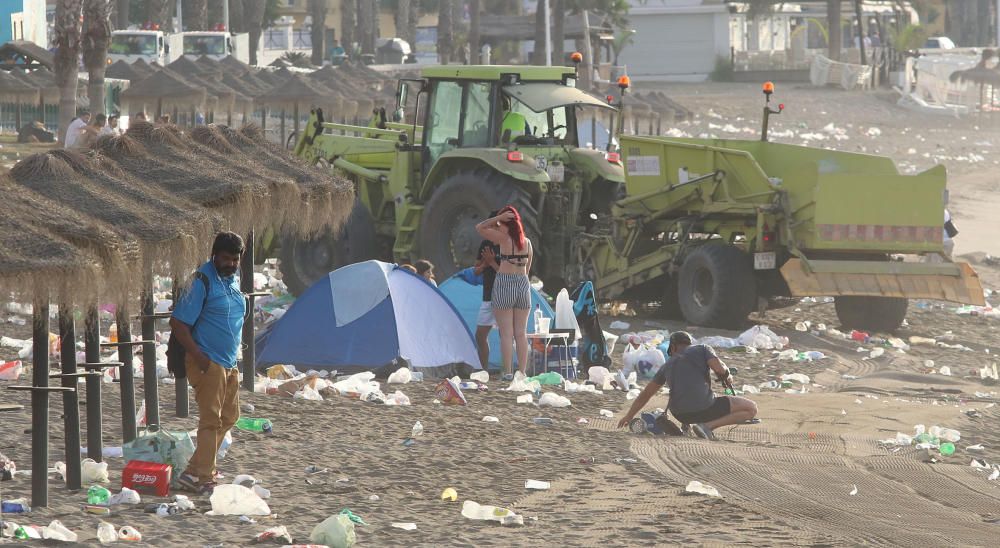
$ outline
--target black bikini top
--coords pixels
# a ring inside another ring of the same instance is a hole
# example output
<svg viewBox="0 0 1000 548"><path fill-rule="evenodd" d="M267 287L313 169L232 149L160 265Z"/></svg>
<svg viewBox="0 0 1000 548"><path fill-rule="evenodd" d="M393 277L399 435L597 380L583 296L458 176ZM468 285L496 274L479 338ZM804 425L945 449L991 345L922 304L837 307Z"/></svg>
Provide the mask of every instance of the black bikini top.
<svg viewBox="0 0 1000 548"><path fill-rule="evenodd" d="M501 253L497 255L498 262L505 260L512 264L516 266L525 266L525 262L529 259L529 254L515 254L505 255ZM511 239L512 250L514 247L513 240Z"/></svg>

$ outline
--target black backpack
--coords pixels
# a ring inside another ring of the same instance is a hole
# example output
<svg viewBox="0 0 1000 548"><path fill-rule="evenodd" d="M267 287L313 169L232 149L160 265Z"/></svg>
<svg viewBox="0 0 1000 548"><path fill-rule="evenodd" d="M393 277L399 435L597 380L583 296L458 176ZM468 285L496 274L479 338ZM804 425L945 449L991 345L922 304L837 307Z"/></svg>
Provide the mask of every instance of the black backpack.
<svg viewBox="0 0 1000 548"><path fill-rule="evenodd" d="M183 345L181 344L173 331L171 331L167 347L167 364L169 372L176 378L186 378L186 372L185 359L186 351ZM203 311L207 301L210 289L210 284L207 276L200 271L196 271L193 276L205 284L205 298L203 304ZM197 324L197 320L194 325L190 327L192 335Z"/></svg>

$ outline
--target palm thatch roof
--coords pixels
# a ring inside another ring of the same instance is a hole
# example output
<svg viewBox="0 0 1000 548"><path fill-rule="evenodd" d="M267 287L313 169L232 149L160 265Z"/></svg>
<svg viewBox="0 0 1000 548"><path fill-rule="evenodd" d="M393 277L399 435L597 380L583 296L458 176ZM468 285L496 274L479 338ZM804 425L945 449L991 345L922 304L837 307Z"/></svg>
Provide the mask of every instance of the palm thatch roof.
<svg viewBox="0 0 1000 548"><path fill-rule="evenodd" d="M155 63L151 65L142 59L138 59L131 64L133 70L139 73L149 76L160 70L162 67Z"/></svg>
<svg viewBox="0 0 1000 548"><path fill-rule="evenodd" d="M323 85L296 74L290 74L286 80L272 87L266 92L256 97L257 104L276 106L291 106L321 103L333 93Z"/></svg>
<svg viewBox="0 0 1000 548"><path fill-rule="evenodd" d="M54 65L54 54L32 42L20 40L11 40L0 46L0 67L5 69L16 68L25 69L46 68L53 71Z"/></svg>
<svg viewBox="0 0 1000 548"><path fill-rule="evenodd" d="M142 80L153 72L137 68L134 64L130 64L123 60L120 60L107 67L105 75L108 78L114 78L132 81Z"/></svg>
<svg viewBox="0 0 1000 548"><path fill-rule="evenodd" d="M5 71L0 70L0 101L13 103L32 104L37 103L39 96L39 88L28 83L20 78L16 77Z"/></svg>
<svg viewBox="0 0 1000 548"><path fill-rule="evenodd" d="M228 55L218 62L222 70L238 76L247 72L252 72L252 68L250 65L243 62L230 55Z"/></svg>
<svg viewBox="0 0 1000 548"><path fill-rule="evenodd" d="M206 99L206 87L189 83L172 71L168 70L161 70L133 84L120 94L121 101L130 103L159 102L162 106L195 107L205 104Z"/></svg>
<svg viewBox="0 0 1000 548"><path fill-rule="evenodd" d="M8 179L0 179L0 190L6 198L0 204L0 231L18 236L0 241L0 290L31 292L43 279L47 287L70 295L65 299L92 299L97 293L123 298L136 293L145 268L151 267L159 274L185 277L205 256L215 232L223 228L240 232L271 227L300 234L341 227L354 203L353 186L347 181L308 166L279 147L267 143L256 128L237 131L224 126L201 126L184 135L177 127L134 122L124 136L99 138L92 151L82 153L60 150L31 156L15 165Z"/></svg>
<svg viewBox="0 0 1000 548"><path fill-rule="evenodd" d="M167 65L166 68L184 77L209 75L212 71L197 63L186 56L181 56L181 57Z"/></svg>

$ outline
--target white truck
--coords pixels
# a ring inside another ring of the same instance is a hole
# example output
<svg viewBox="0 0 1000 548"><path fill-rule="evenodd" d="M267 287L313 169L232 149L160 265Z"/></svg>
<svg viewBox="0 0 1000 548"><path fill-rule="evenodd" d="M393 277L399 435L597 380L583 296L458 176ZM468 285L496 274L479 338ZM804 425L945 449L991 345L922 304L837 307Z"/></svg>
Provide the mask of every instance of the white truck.
<svg viewBox="0 0 1000 548"><path fill-rule="evenodd" d="M177 34L182 37L183 54L195 58L203 56L218 60L230 55L242 62L249 63L249 35L245 33L231 33L224 31L190 31Z"/></svg>
<svg viewBox="0 0 1000 548"><path fill-rule="evenodd" d="M156 30L118 30L112 32L111 41L108 51L108 57L110 64L122 60L130 64L140 59L148 63L157 63L162 66L167 65L181 55L182 47L181 35L169 34Z"/></svg>

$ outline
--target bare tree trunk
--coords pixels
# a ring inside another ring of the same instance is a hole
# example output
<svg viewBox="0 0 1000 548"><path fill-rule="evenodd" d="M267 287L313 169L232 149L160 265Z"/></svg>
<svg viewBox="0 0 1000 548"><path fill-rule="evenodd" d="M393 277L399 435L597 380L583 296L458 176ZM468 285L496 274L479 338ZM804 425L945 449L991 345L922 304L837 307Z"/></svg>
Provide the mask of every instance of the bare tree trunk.
<svg viewBox="0 0 1000 548"><path fill-rule="evenodd" d="M263 29L266 4L266 0L244 0L243 9L246 29L249 34L250 65L258 65L257 53L260 46L260 41Z"/></svg>
<svg viewBox="0 0 1000 548"><path fill-rule="evenodd" d="M130 4L129 0L116 0L116 29L127 29L130 23L129 20L129 10Z"/></svg>
<svg viewBox="0 0 1000 548"><path fill-rule="evenodd" d="M565 59L564 44L565 40L564 23L567 15L566 4L566 0L550 0L550 8L553 12L551 17L553 26L551 38L552 42L552 64L555 66L562 66L566 64Z"/></svg>
<svg viewBox="0 0 1000 548"><path fill-rule="evenodd" d="M839 61L841 57L842 42L841 21L841 0L827 0L828 40L828 57L832 60Z"/></svg>
<svg viewBox="0 0 1000 548"><path fill-rule="evenodd" d="M439 0L439 14L438 25L437 48L439 60L440 64L447 64L451 61L451 57L453 49L453 26L452 17L453 13L452 4L453 0Z"/></svg>
<svg viewBox="0 0 1000 548"><path fill-rule="evenodd" d="M311 62L317 66L322 66L325 55L325 23L327 11L327 0L310 0L309 5L312 22L311 33L312 51Z"/></svg>
<svg viewBox="0 0 1000 548"><path fill-rule="evenodd" d="M182 14L184 18L183 27L190 31L203 31L208 29L207 0L188 0L183 9Z"/></svg>
<svg viewBox="0 0 1000 548"><path fill-rule="evenodd" d="M468 37L468 41L470 49L470 64L477 65L482 63L481 55L480 30L481 0L470 0L469 6L470 14L470 25Z"/></svg>
<svg viewBox="0 0 1000 548"><path fill-rule="evenodd" d="M56 83L60 90L58 125L58 141L65 144L66 129L76 115L79 56L80 52L81 30L80 18L82 13L82 0L59 0L56 6L54 26L54 42L56 50L54 66Z"/></svg>
<svg viewBox="0 0 1000 548"><path fill-rule="evenodd" d="M243 0L229 0L230 22L230 31L236 33L242 33L247 32L246 23L244 19L244 11Z"/></svg>
<svg viewBox="0 0 1000 548"><path fill-rule="evenodd" d="M350 59L354 57L354 43L358 41L359 33L356 33L358 24L356 0L343 0L341 4L341 35L340 40Z"/></svg>
<svg viewBox="0 0 1000 548"><path fill-rule="evenodd" d="M545 0L538 0L537 3L535 17L535 30L534 49L530 63L536 65L545 65L545 49L546 45L545 36L545 19L544 15L545 7Z"/></svg>
<svg viewBox="0 0 1000 548"><path fill-rule="evenodd" d="M410 16L411 4L411 0L398 0L397 7L394 16L394 22L396 29L396 36L409 43L412 49L414 46L413 41L413 37L407 34Z"/></svg>
<svg viewBox="0 0 1000 548"><path fill-rule="evenodd" d="M110 41L111 29L109 17L110 13L110 0L85 0L83 11L82 45L83 55L83 62L88 71L88 95L92 114L105 113L105 73L107 65L107 53Z"/></svg>
<svg viewBox="0 0 1000 548"><path fill-rule="evenodd" d="M421 14L421 5L419 0L411 0L408 20L406 26L406 33L411 47L411 51L416 52L416 34L419 21Z"/></svg>
<svg viewBox="0 0 1000 548"><path fill-rule="evenodd" d="M375 54L375 36L377 24L377 8L374 0L360 0L359 5L359 26L361 31L360 42L362 54Z"/></svg>

